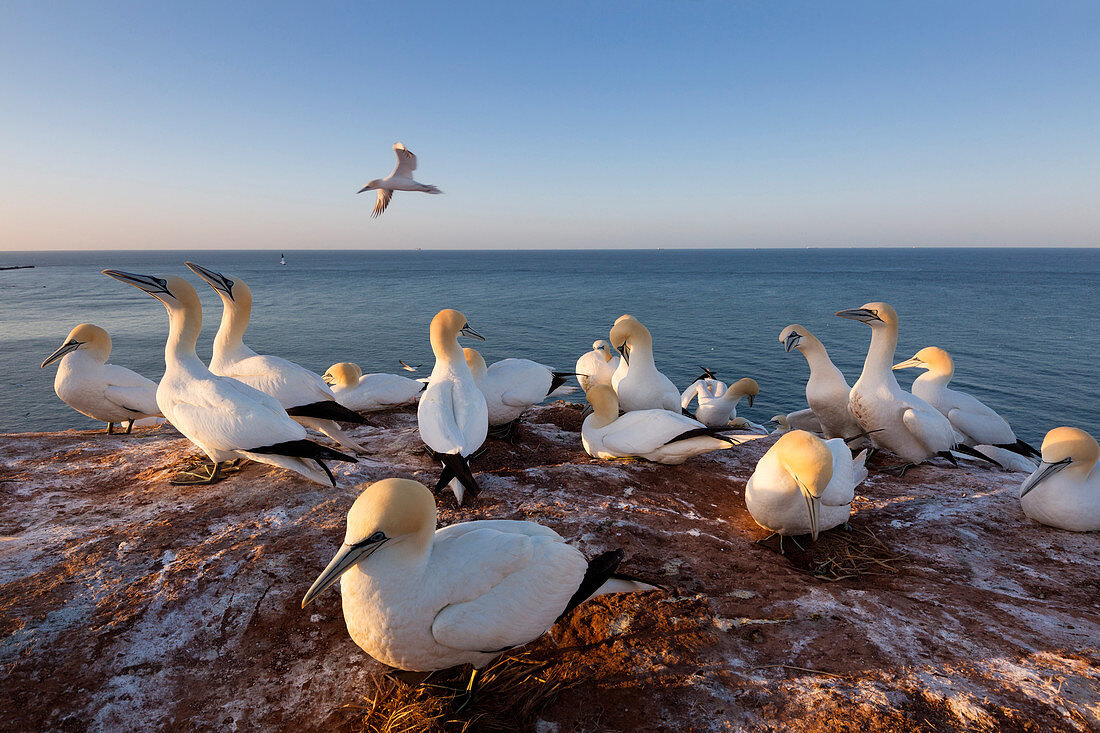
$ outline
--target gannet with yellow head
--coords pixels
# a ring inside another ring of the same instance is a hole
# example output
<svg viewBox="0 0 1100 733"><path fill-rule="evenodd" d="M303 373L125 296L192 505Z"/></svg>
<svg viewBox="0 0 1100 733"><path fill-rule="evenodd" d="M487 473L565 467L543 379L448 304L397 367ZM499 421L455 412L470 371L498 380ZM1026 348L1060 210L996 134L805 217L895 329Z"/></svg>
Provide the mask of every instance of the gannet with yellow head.
<svg viewBox="0 0 1100 733"><path fill-rule="evenodd" d="M330 367L321 378L329 385L338 402L346 408L360 412L378 411L415 403L419 395L426 388L426 383L394 374L380 373L362 374L360 366L349 362L341 362Z"/></svg>
<svg viewBox="0 0 1100 733"><path fill-rule="evenodd" d="M212 462L205 474L195 474L194 479L180 478L173 483L213 483L221 479L221 464L234 459L243 458L292 470L320 484L335 486L335 480L323 460L355 462L355 458L306 440L306 430L290 418L276 399L235 379L214 375L198 358L195 348L202 325L201 305L197 293L189 283L178 277L165 278L104 269L105 275L135 287L157 299L165 306L169 316L169 333L165 348L165 372L156 391L156 400L161 412L177 430L206 453Z"/></svg>
<svg viewBox="0 0 1100 733"><path fill-rule="evenodd" d="M1048 432L1044 439L1041 450L1041 464L1020 486L1020 501L1024 513L1037 522L1062 529L1080 532L1100 531L1100 473L1095 469L1100 455L1100 446L1092 436L1083 430L1071 427L1059 427Z"/></svg>
<svg viewBox="0 0 1100 733"><path fill-rule="evenodd" d="M852 438L864 432L850 410L849 403L850 388L843 374L832 362L822 342L801 324L790 324L780 333L779 340L787 353L796 348L805 357L810 369L810 375L807 381L805 391L807 403L820 423L821 431L826 438Z"/></svg>
<svg viewBox="0 0 1100 733"><path fill-rule="evenodd" d="M600 384L610 385L612 377L620 362L620 357L613 355L608 342L603 340L598 340L592 343L592 350L585 353L577 360L575 367L575 373L582 389L587 392L591 387Z"/></svg>
<svg viewBox="0 0 1100 733"><path fill-rule="evenodd" d="M779 414L772 417L769 421L777 426L770 434L781 434L790 430L804 430L820 436L824 433L821 425L812 409L807 408L786 414Z"/></svg>
<svg viewBox="0 0 1100 733"><path fill-rule="evenodd" d="M671 381L655 367L651 332L639 321L630 315L622 315L615 323L609 333L610 343L622 354L620 363L612 377L611 385L618 397L620 408L626 412L651 409L661 409L677 412L681 411L681 393Z"/></svg>
<svg viewBox="0 0 1100 733"><path fill-rule="evenodd" d="M743 397L747 398L748 404L752 406L755 398L760 392L759 384L753 378L743 378L728 387L719 380L700 380L695 383L699 386L694 395L698 404L694 418L708 427L724 427L737 417L736 405ZM714 389L707 389L710 384L714 385Z"/></svg>
<svg viewBox="0 0 1100 733"><path fill-rule="evenodd" d="M549 367L527 359L509 358L498 361L487 367L483 356L476 349L464 348L464 357L478 386L486 397L490 433L495 437L506 437L511 435L516 421L525 410L553 396L564 395L575 389L565 384L571 373L556 371Z"/></svg>
<svg viewBox="0 0 1100 733"><path fill-rule="evenodd" d="M112 349L112 341L107 331L93 324L83 323L72 329L61 347L43 361L42 368L59 361L53 388L60 399L75 410L95 420L107 423L106 433L112 434L115 423L127 423L126 434L131 433L135 420L161 415L156 400L157 384L127 368L106 363Z"/></svg>
<svg viewBox="0 0 1100 733"><path fill-rule="evenodd" d="M589 561L553 530L530 521L484 520L455 524L436 530L437 516L434 498L425 486L413 480L388 478L367 486L350 508L343 545L303 597L303 608L339 579L345 623L353 640L374 659L402 670L428 672L470 663L475 668L466 693L472 694L478 671L505 650L534 641L576 606L597 595L652 590L656 587L616 573L623 551L608 551Z"/></svg>

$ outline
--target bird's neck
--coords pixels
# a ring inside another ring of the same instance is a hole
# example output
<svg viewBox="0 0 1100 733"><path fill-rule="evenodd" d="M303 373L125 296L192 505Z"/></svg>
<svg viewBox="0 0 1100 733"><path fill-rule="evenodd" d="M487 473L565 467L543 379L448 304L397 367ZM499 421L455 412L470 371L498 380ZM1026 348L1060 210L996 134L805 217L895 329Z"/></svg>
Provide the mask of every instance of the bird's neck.
<svg viewBox="0 0 1100 733"><path fill-rule="evenodd" d="M953 369L945 371L942 369L930 369L917 377L914 383L940 388L946 388L953 376Z"/></svg>
<svg viewBox="0 0 1100 733"><path fill-rule="evenodd" d="M436 359L436 370L442 366L454 370L464 370L470 374L470 369L466 362L464 353L455 336L432 333L430 339L432 349Z"/></svg>
<svg viewBox="0 0 1100 733"><path fill-rule="evenodd" d="M655 368L655 364L652 345L652 339L645 336L638 336L630 339L629 364L629 368L639 367L648 368Z"/></svg>
<svg viewBox="0 0 1100 733"><path fill-rule="evenodd" d="M165 360L166 366L188 367L203 366L196 353L196 346L198 337L201 331L202 321L201 310L175 308L169 310L169 334L165 348Z"/></svg>
<svg viewBox="0 0 1100 733"><path fill-rule="evenodd" d="M214 340L213 351L213 360L219 362L228 360L233 361L255 355L243 342L243 336L247 329L250 319L250 308L245 311L223 300L223 309L219 328Z"/></svg>
<svg viewBox="0 0 1100 733"><path fill-rule="evenodd" d="M884 326L877 328L872 327L872 338L865 361L863 372L864 377L874 376L880 379L892 380L896 383L892 370L892 363L896 349L897 337L896 329Z"/></svg>

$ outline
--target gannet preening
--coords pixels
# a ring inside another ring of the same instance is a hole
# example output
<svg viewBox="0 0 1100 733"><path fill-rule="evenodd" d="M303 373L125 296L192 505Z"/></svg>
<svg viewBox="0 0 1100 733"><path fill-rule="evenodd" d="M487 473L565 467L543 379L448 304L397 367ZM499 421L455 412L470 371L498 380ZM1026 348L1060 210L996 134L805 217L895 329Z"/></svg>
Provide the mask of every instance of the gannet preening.
<svg viewBox="0 0 1100 733"><path fill-rule="evenodd" d="M112 340L105 330L92 324L84 323L71 330L62 346L41 363L42 368L60 360L54 382L54 389L60 399L75 410L95 420L107 423L106 434L113 434L114 423L127 423L126 434L131 434L135 420L161 415L156 399L157 384L127 368L106 363L112 349Z"/></svg>
<svg viewBox="0 0 1100 733"><path fill-rule="evenodd" d="M499 428L492 433L501 437L511 436L515 422L526 409L542 402L552 396L570 393L575 389L565 384L571 373L555 371L549 367L527 359L510 358L495 362L488 368L480 352L471 348L464 348L464 357L476 383L485 396L487 407L489 428Z"/></svg>
<svg viewBox="0 0 1100 733"><path fill-rule="evenodd" d="M799 411L774 416L768 421L778 426L771 434L780 434L792 430L804 430L819 435L823 434L823 429L813 409L807 408Z"/></svg>
<svg viewBox="0 0 1100 733"><path fill-rule="evenodd" d="M161 412L177 430L206 453L212 462L207 475L199 475L196 481L177 480L173 483L214 483L221 480L220 470L224 462L241 458L289 469L321 484L335 486L335 479L323 461L330 460L356 462L355 458L307 440L305 429L290 418L276 399L235 379L214 375L198 358L195 348L202 324L201 304L192 285L178 277L163 278L104 269L104 274L144 291L164 304L169 314L169 333L165 348L165 372L156 391L156 400Z"/></svg>
<svg viewBox="0 0 1100 733"><path fill-rule="evenodd" d="M277 356L259 355L243 343L243 336L250 322L252 299L251 290L244 281L226 276L190 262L185 262L186 266L196 273L219 295L223 305L221 321L214 342L209 368L214 375L231 377L274 397L294 420L307 427L321 432L345 448L361 454L367 450L344 432L336 421L361 424L366 421L355 412L340 404L321 376L295 363Z"/></svg>
<svg viewBox="0 0 1100 733"><path fill-rule="evenodd" d="M617 319L609 334L611 343L622 355L620 363L613 375L611 385L617 395L620 408L627 412L638 410L659 409L680 412L680 392L670 380L656 368L653 355L651 334L645 326L632 316L626 314Z"/></svg>
<svg viewBox="0 0 1100 733"><path fill-rule="evenodd" d="M956 463L950 452L956 442L954 431L948 419L924 400L902 390L893 374L892 365L898 334L898 318L894 309L886 303L871 301L860 308L838 311L837 316L862 322L872 327L872 337L862 374L850 391L849 409L863 431L868 433L874 447L892 451L908 462L894 469L901 475L910 467L937 455Z"/></svg>
<svg viewBox="0 0 1100 733"><path fill-rule="evenodd" d="M894 370L910 368L918 368L927 370L913 382L911 392L926 401L947 417L955 431L961 435L965 446L988 445L1014 452L1027 458L1040 458L1040 452L1016 437L1008 422L993 410L971 395L947 388L954 374L954 361L947 351L936 347L925 347L910 359L892 366Z"/></svg>
<svg viewBox="0 0 1100 733"><path fill-rule="evenodd" d="M820 423L821 431L826 438L852 438L864 432L850 410L849 404L850 388L844 376L832 362L822 342L801 325L793 324L783 329L778 339L788 353L795 348L807 359L810 371L805 390L808 405Z"/></svg>
<svg viewBox="0 0 1100 733"><path fill-rule="evenodd" d="M606 385L597 385L586 394L593 412L584 419L581 430L583 447L590 456L606 459L635 457L666 464L680 464L693 456L738 445L742 440L721 434L717 428L711 428L678 412L660 409L638 410L619 415L619 404L614 391Z"/></svg>
<svg viewBox="0 0 1100 733"><path fill-rule="evenodd" d="M603 340L597 340L592 345L592 350L585 353L577 360L575 367L575 373L582 389L586 392L593 386L600 384L610 385L612 377L620 362L620 357L613 355L608 343Z"/></svg>
<svg viewBox="0 0 1100 733"><path fill-rule="evenodd" d="M681 397L689 403L693 396L698 403L694 418L708 427L726 427L736 416L736 406L742 397L746 397L750 408L759 392L759 385L753 378L742 378L727 388L725 384L719 380L698 380Z"/></svg>
<svg viewBox="0 0 1100 733"><path fill-rule="evenodd" d="M425 486L413 480L390 478L369 485L352 505L342 546L302 599L303 608L339 579L345 623L354 642L378 662L406 671L427 672L468 664L474 667L466 692L468 705L480 670L504 651L534 641L578 605L597 595L656 590L660 587L615 572L624 557L621 549L606 552L589 561L552 529L529 521L485 520L458 523L436 530L437 514L434 498Z"/></svg>
<svg viewBox="0 0 1100 733"><path fill-rule="evenodd" d="M1100 453L1100 446L1094 438L1083 430L1071 427L1060 427L1049 431L1042 442L1040 466L1021 484L1020 497L1022 509L1027 516L1040 523L1062 529L1079 532L1100 531L1100 474L1095 469Z"/></svg>
<svg viewBox="0 0 1100 733"><path fill-rule="evenodd" d="M363 375L359 366L349 362L341 362L330 367L322 377L325 383L329 385L337 401L346 408L361 412L377 411L414 403L419 395L426 387L425 383L393 374L381 373L374 373Z"/></svg>
<svg viewBox="0 0 1100 733"><path fill-rule="evenodd" d="M423 184L413 180L412 176L417 167L417 156L405 147L402 143L398 142L393 146L397 159L397 164L393 172L386 178L372 180L356 193L361 193L371 190L377 190L377 198L371 217L375 218L381 215L387 208L395 191L405 191L422 192L432 194L439 194L444 193L435 186Z"/></svg>
<svg viewBox="0 0 1100 733"><path fill-rule="evenodd" d="M484 341L483 337L471 328L464 314L452 309L445 309L436 314L430 325L430 341L436 360L427 388L421 396L418 408L418 424L421 438L436 459L443 464L442 474L434 489L436 493L446 485L452 489L460 506L467 491L475 497L480 490L469 467L468 457L480 448L486 439L488 427L488 411L485 397L475 381L458 341L459 334Z"/></svg>
<svg viewBox="0 0 1100 733"><path fill-rule="evenodd" d="M815 540L820 532L845 523L850 516L855 487L866 478L866 450L854 459L842 438L825 441L805 431L795 430L782 435L760 460L746 485L745 494L746 506L756 523L781 537L808 534Z"/></svg>

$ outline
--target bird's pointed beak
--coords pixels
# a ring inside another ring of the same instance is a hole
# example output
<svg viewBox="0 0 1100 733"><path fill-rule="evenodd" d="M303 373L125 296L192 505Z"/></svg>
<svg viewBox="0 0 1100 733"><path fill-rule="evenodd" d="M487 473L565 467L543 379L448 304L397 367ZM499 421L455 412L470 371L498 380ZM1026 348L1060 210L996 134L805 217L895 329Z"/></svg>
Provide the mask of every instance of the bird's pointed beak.
<svg viewBox="0 0 1100 733"><path fill-rule="evenodd" d="M801 339L801 335L793 332L788 335L784 343L785 352L788 353L797 346Z"/></svg>
<svg viewBox="0 0 1100 733"><path fill-rule="evenodd" d="M594 414L594 407L590 404L586 404L582 410L582 414L581 415L582 421L590 415Z"/></svg>
<svg viewBox="0 0 1100 733"><path fill-rule="evenodd" d="M71 339L59 348L45 360L41 363L41 368L44 368L79 348L82 343Z"/></svg>
<svg viewBox="0 0 1100 733"><path fill-rule="evenodd" d="M462 328L459 333L464 336L481 341L486 341L486 339L472 328L467 322Z"/></svg>
<svg viewBox="0 0 1100 733"><path fill-rule="evenodd" d="M622 359L629 365L629 349L628 342L624 341L621 345L615 347L617 351L621 354Z"/></svg>
<svg viewBox="0 0 1100 733"><path fill-rule="evenodd" d="M748 406L751 408L752 407L754 403L755 395L751 394L748 394L747 397Z"/></svg>
<svg viewBox="0 0 1100 733"><path fill-rule="evenodd" d="M795 478L801 491L803 497L807 508L812 540L817 541L819 534L819 520L818 515L819 499L796 476Z"/></svg>
<svg viewBox="0 0 1100 733"><path fill-rule="evenodd" d="M131 285L164 302L164 296L172 296L167 287L166 280L154 276L130 273L106 268L102 273L121 282Z"/></svg>
<svg viewBox="0 0 1100 733"><path fill-rule="evenodd" d="M892 370L901 370L909 368L919 367L924 364L921 360L914 356L907 360L900 362L892 367Z"/></svg>
<svg viewBox="0 0 1100 733"><path fill-rule="evenodd" d="M354 545L343 545L311 587L303 598L301 605L302 609L334 583L348 570L356 564L365 560L382 546L388 540L385 538L378 540L369 539Z"/></svg>
<svg viewBox="0 0 1100 733"><path fill-rule="evenodd" d="M184 264L201 278L217 292L223 294L231 300L234 300L232 289L234 284L233 280L217 272L191 262L185 262Z"/></svg>
<svg viewBox="0 0 1100 733"><path fill-rule="evenodd" d="M1053 475L1065 468L1072 462L1072 458L1066 458L1053 464L1042 460L1037 468L1024 482L1021 487L1020 494L1021 499L1043 481Z"/></svg>
<svg viewBox="0 0 1100 733"><path fill-rule="evenodd" d="M371 190L371 185L367 185L363 187L358 191L357 190L357 194L365 192Z"/></svg>
<svg viewBox="0 0 1100 733"><path fill-rule="evenodd" d="M864 308L858 308L856 309L849 309L838 311L835 315L839 317L858 321L866 323L870 323L883 320L874 312Z"/></svg>

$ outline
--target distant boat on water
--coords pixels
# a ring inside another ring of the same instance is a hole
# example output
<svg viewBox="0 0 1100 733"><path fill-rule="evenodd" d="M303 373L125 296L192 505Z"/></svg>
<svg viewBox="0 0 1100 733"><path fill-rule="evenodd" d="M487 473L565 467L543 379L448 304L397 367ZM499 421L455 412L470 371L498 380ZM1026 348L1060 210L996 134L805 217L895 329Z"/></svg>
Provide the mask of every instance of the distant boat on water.
<svg viewBox="0 0 1100 733"><path fill-rule="evenodd" d="M285 254L281 254L280 261L280 265L285 266L286 264Z"/></svg>

